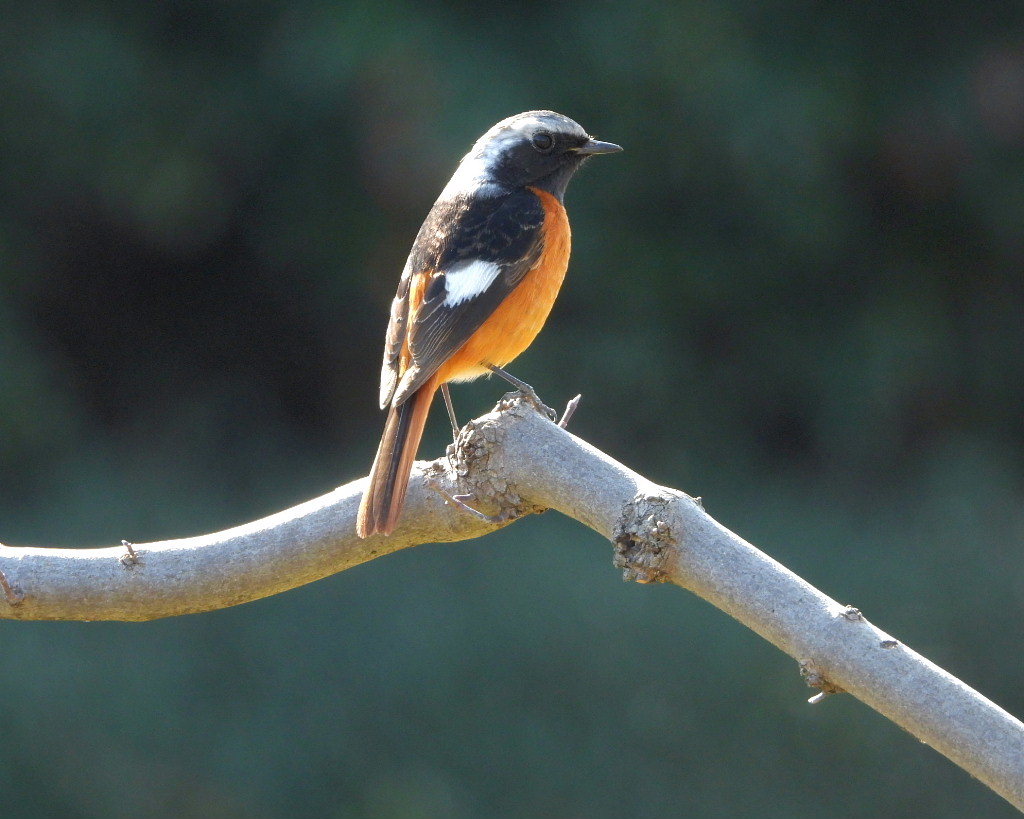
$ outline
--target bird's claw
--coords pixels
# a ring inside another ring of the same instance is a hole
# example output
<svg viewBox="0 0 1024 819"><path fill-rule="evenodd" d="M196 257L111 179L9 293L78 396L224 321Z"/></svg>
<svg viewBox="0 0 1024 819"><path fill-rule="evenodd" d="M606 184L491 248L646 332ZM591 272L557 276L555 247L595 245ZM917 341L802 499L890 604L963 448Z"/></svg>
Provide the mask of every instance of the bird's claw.
<svg viewBox="0 0 1024 819"><path fill-rule="evenodd" d="M542 402L535 390L531 387L520 387L519 391L523 399L532 405L543 415L547 416L552 422L557 422L559 416L556 411Z"/></svg>

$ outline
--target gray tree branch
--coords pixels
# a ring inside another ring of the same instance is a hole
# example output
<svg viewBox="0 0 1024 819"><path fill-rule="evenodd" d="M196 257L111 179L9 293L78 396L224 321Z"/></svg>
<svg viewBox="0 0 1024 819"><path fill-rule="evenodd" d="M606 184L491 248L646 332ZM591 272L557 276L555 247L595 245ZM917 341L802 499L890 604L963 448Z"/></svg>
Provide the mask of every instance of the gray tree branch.
<svg viewBox="0 0 1024 819"><path fill-rule="evenodd" d="M655 485L544 418L519 399L506 397L495 411L467 424L448 457L416 465L402 524L389 538L357 539L353 527L363 479L269 517L218 533L171 541L93 549L0 547L0 617L29 620L144 620L222 608L278 593L418 543L461 540L481 536L523 515L550 507L582 522L615 543L615 562L628 578L643 582L670 582L690 590L722 609L796 659L806 680L826 693L848 691L953 761L1024 811L1024 725L1004 710L869 622L857 609L837 603L707 515L697 501L680 492ZM474 505L495 518L488 521L446 502L441 493L474 495Z"/></svg>

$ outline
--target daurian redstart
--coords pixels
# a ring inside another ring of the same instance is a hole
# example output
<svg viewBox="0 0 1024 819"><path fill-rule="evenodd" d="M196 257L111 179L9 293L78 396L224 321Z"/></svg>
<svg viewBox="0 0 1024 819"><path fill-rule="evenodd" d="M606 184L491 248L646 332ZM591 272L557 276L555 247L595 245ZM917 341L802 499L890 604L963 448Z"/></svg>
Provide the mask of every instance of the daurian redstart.
<svg viewBox="0 0 1024 819"><path fill-rule="evenodd" d="M390 411L357 516L358 536L392 533L400 516L414 459L435 392L449 382L471 380L498 370L527 349L545 323L564 278L570 254L570 228L562 199L571 177L589 156L621 151L620 146L591 138L575 121L552 111L528 111L498 122L474 144L433 206L418 233L405 266L392 307L385 341L379 403Z"/></svg>

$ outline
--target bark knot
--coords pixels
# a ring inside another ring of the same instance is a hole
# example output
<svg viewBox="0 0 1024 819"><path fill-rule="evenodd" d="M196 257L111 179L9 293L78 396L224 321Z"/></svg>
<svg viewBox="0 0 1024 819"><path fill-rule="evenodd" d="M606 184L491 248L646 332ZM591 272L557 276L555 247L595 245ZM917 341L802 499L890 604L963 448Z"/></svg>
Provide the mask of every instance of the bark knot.
<svg viewBox="0 0 1024 819"><path fill-rule="evenodd" d="M812 703L820 701L820 697L831 694L844 693L844 689L830 681L820 669L809 659L803 659L799 661L800 674L808 686L819 689L819 695L810 699Z"/></svg>
<svg viewBox="0 0 1024 819"><path fill-rule="evenodd" d="M460 431L454 443L448 446L446 453L451 479L462 496L472 496L474 507L489 506L498 508L495 516L507 521L545 510L526 502L506 476L511 472L505 467L503 443L508 424L507 415L522 419L527 413L536 411L516 393L509 393L497 405L494 412L465 424ZM443 471L443 459L428 470L438 478Z"/></svg>
<svg viewBox="0 0 1024 819"><path fill-rule="evenodd" d="M0 587L9 606L14 607L19 605L25 600L25 595L23 591L15 585L10 582L4 573L0 570Z"/></svg>
<svg viewBox="0 0 1024 819"><path fill-rule="evenodd" d="M645 583L666 582L665 566L670 550L677 542L669 522L669 505L676 498L662 495L638 494L625 505L614 539L615 549L613 564L623 570L623 580Z"/></svg>

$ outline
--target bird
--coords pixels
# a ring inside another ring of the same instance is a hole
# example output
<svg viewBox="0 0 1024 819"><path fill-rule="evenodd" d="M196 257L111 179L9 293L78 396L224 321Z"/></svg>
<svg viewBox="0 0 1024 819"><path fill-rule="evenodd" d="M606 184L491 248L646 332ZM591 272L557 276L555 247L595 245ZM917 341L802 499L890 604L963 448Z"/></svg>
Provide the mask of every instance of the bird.
<svg viewBox="0 0 1024 819"><path fill-rule="evenodd" d="M573 119L549 110L533 110L511 116L495 124L473 144L427 215L415 239L392 303L385 339L379 398L381 409L388 409L384 429L357 515L357 536L388 535L396 528L403 506L413 463L435 393L441 389L454 430L458 430L447 385L496 373L536 400L528 385L501 369L531 345L549 315L569 264L571 237L563 196L572 177L589 157L622 151L619 145L594 139Z"/></svg>

